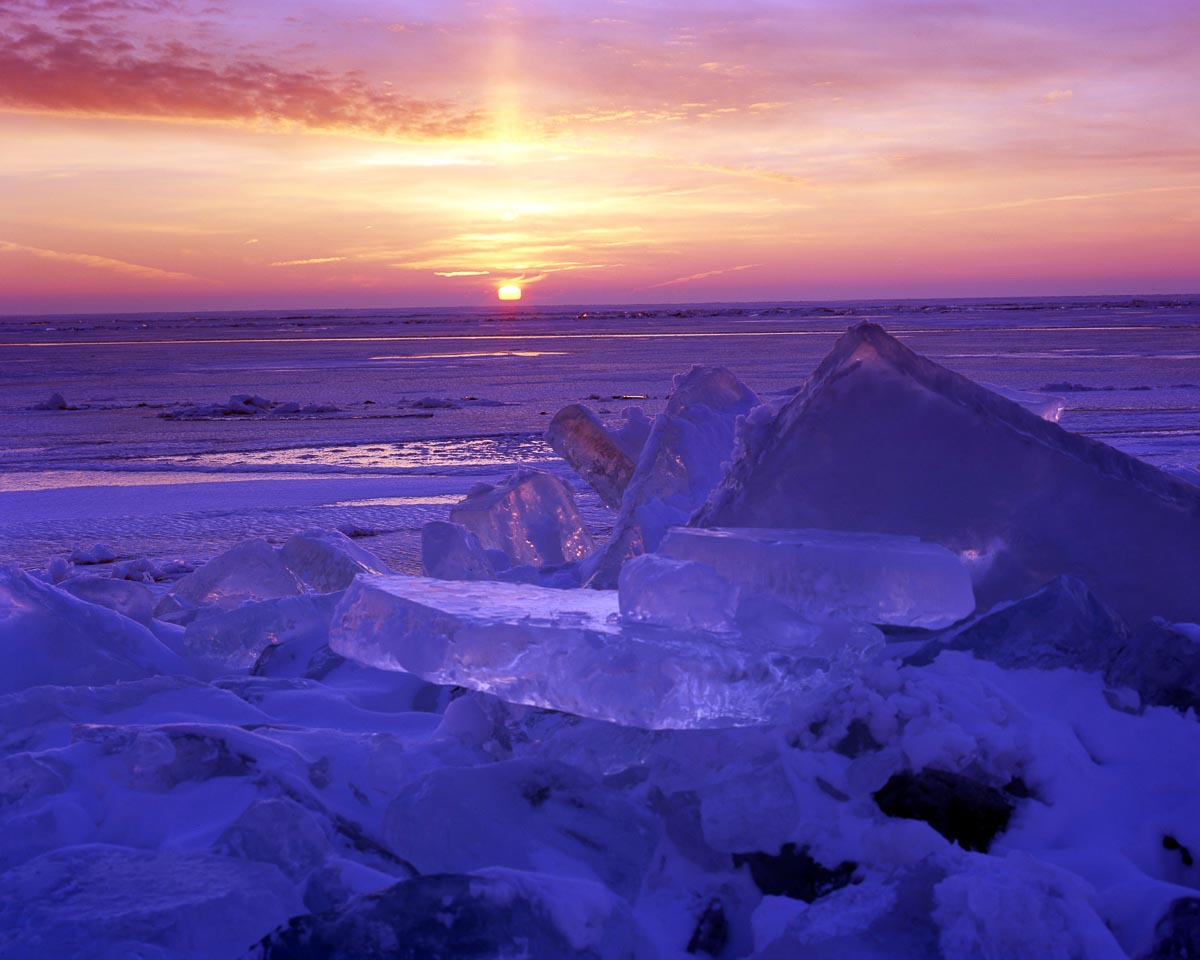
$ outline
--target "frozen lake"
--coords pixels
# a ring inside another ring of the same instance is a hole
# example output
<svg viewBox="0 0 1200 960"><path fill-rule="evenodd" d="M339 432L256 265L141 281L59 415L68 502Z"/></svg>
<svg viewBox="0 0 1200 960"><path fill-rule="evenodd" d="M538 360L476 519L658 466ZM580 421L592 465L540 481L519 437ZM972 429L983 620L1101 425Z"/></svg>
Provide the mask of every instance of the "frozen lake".
<svg viewBox="0 0 1200 960"><path fill-rule="evenodd" d="M666 402L671 376L695 363L727 365L762 397L772 397L801 385L850 322L874 319L920 353L977 381L1062 396L1067 402L1061 423L1163 467L1200 466L1200 299L1089 299L723 305L485 310L391 310L0 318L0 407L8 424L0 454L0 551L23 565L39 565L80 545L108 542L121 554L201 559L252 534L278 539L305 527L334 525L368 534L370 548L400 569L416 570L418 530L477 480L502 478L518 463L536 464L573 479L540 438L548 419L567 403L584 402L607 418L634 404L652 415ZM199 409L178 420L160 414L224 403L237 394L257 395L273 402L337 407L323 412L224 416ZM586 517L603 534L611 516L591 493L576 485ZM56 391L73 410L33 410Z"/></svg>

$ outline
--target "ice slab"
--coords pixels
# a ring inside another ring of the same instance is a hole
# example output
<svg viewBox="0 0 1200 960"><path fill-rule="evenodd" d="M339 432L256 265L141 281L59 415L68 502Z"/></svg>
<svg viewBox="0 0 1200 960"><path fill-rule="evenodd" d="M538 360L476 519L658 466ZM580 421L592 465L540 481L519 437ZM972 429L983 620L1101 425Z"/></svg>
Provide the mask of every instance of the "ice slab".
<svg viewBox="0 0 1200 960"><path fill-rule="evenodd" d="M541 471L526 470L519 472L499 486L481 484L469 491L468 497L450 509L450 520L465 527L477 537L485 549L501 551L513 564L556 565L580 559L593 551L593 542L580 517L570 488L559 478Z"/></svg>
<svg viewBox="0 0 1200 960"><path fill-rule="evenodd" d="M659 546L661 556L708 565L747 596L758 594L773 597L811 620L830 619L932 629L944 628L968 616L976 607L969 572L957 555L938 545L922 542L916 538L840 531L748 528L672 528Z"/></svg>
<svg viewBox="0 0 1200 960"><path fill-rule="evenodd" d="M477 536L461 524L444 521L432 521L423 525L421 532L422 566L426 576L448 580L485 580L494 578L494 572L491 562Z"/></svg>
<svg viewBox="0 0 1200 960"><path fill-rule="evenodd" d="M733 453L736 421L760 403L754 393L726 368L697 366L674 378L674 391L664 411L656 417L622 502L621 510L611 538L602 551L587 563L587 574L591 587L616 588L621 565L628 558L655 550L668 527L687 522L721 480L725 465Z"/></svg>
<svg viewBox="0 0 1200 960"><path fill-rule="evenodd" d="M286 566L276 550L263 539L251 539L243 542L219 555L192 573L180 579L159 606L160 613L174 600L184 607L214 605L224 609L231 609L247 601L257 601L297 595L304 591L301 582Z"/></svg>
<svg viewBox="0 0 1200 960"><path fill-rule="evenodd" d="M90 685L145 678L156 673L183 673L183 663L144 626L104 606L89 603L25 573L15 566L0 565L0 663L0 693L8 693L43 684Z"/></svg>
<svg viewBox="0 0 1200 960"><path fill-rule="evenodd" d="M287 643L293 651L302 649L310 655L327 641L330 619L339 595L306 595L247 603L235 609L197 618L188 624L183 635L180 653L233 670L250 670L269 647Z"/></svg>
<svg viewBox="0 0 1200 960"><path fill-rule="evenodd" d="M788 716L795 700L839 677L871 651L878 632L813 629L806 641L781 648L767 635L719 635L680 631L620 621L616 592L553 589L529 585L478 581L451 582L409 577L360 577L347 591L334 615L329 646L336 652L371 667L409 672L437 684L457 685L492 694L504 700L647 729L742 726L779 721Z"/></svg>
<svg viewBox="0 0 1200 960"><path fill-rule="evenodd" d="M716 632L727 632L735 629L738 595L738 589L708 564L669 558L658 554L644 554L627 561L621 569L618 588L618 596L621 615L628 620L687 630L694 629Z"/></svg>
<svg viewBox="0 0 1200 960"><path fill-rule="evenodd" d="M910 351L876 324L862 323L845 333L802 391L772 419L753 425L741 435L742 452L696 521L698 526L809 527L915 535L943 545L968 559L980 607L1024 597L1061 573L1077 577L1134 626L1156 615L1187 622L1200 617L1200 491L1139 460L1042 419L1020 406Z"/></svg>
<svg viewBox="0 0 1200 960"><path fill-rule="evenodd" d="M634 472L635 464L593 412L581 404L572 404L560 409L551 421L546 434L546 441L592 488L608 506L619 507L624 492Z"/></svg>
<svg viewBox="0 0 1200 960"><path fill-rule="evenodd" d="M328 593L344 589L358 573L384 574L392 572L384 562L337 530L312 529L292 536L280 547L279 556L287 568L310 588L320 593Z"/></svg>

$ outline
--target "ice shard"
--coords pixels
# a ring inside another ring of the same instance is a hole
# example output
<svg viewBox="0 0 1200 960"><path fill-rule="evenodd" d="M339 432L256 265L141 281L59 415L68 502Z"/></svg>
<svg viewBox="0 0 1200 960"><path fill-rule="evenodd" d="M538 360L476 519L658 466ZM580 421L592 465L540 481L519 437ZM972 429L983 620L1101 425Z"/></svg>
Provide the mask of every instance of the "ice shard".
<svg viewBox="0 0 1200 960"><path fill-rule="evenodd" d="M300 581L287 567L275 549L263 539L250 539L241 543L219 555L178 581L159 605L157 611L160 615L173 608L172 601L181 607L214 605L224 609L232 609L247 601L255 601L298 595L304 591Z"/></svg>
<svg viewBox="0 0 1200 960"><path fill-rule="evenodd" d="M289 570L309 587L321 594L344 589L358 573L385 574L391 572L384 562L337 530L312 529L297 534L288 539L279 550L280 558Z"/></svg>
<svg viewBox="0 0 1200 960"><path fill-rule="evenodd" d="M499 485L480 484L468 491L468 496L450 510L450 521L462 525L477 537L484 548L503 552L511 564L556 565L580 559L593 551L593 542L580 517L570 488L559 478L541 471L524 470Z"/></svg>
<svg viewBox="0 0 1200 960"><path fill-rule="evenodd" d="M655 549L669 526L685 523L720 481L733 452L736 421L760 403L754 393L726 368L697 366L674 378L674 391L664 411L656 417L622 502L621 511L608 544L586 564L590 587L616 588L621 565L626 559Z"/></svg>
<svg viewBox="0 0 1200 960"><path fill-rule="evenodd" d="M756 594L773 597L805 617L817 620L837 619L876 624L940 629L963 619L974 610L975 604L969 572L958 556L940 545L921 542L918 538L838 531L746 528L675 528L669 530L658 551L667 558L707 565L739 589L745 598Z"/></svg>
<svg viewBox="0 0 1200 960"><path fill-rule="evenodd" d="M1200 618L1200 491L1137 459L1065 429L909 350L877 325L863 322L848 330L803 390L774 417L743 431L740 455L695 521L700 526L823 528L911 535L946 546L969 562L979 607L1024 597L1058 575L1076 576L1134 625L1156 615L1185 622Z"/></svg>
<svg viewBox="0 0 1200 960"><path fill-rule="evenodd" d="M624 492L633 474L635 466L634 460L618 445L616 439L588 408L580 404L572 404L560 409L551 421L546 434L547 442L592 488L609 507L619 507Z"/></svg>
<svg viewBox="0 0 1200 960"><path fill-rule="evenodd" d="M358 578L347 591L334 615L329 646L338 654L376 668L408 672L437 684L464 686L514 702L645 729L745 726L784 720L798 699L839 677L873 650L878 631L817 628L805 643L782 647L760 633L723 635L688 632L621 621L615 591L562 590L519 584L479 581L447 581L397 576Z"/></svg>
<svg viewBox="0 0 1200 960"><path fill-rule="evenodd" d="M421 532L422 566L426 576L448 580L494 580L495 572L489 559L477 536L462 525L445 521L431 521L423 525Z"/></svg>

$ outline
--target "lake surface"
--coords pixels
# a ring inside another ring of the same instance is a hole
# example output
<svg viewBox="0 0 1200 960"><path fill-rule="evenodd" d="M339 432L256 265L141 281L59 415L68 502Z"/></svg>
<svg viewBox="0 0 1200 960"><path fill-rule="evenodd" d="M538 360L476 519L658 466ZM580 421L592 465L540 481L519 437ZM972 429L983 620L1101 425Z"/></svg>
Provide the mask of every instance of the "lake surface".
<svg viewBox="0 0 1200 960"><path fill-rule="evenodd" d="M848 325L863 320L877 321L917 351L978 381L1065 397L1062 424L1164 467L1200 467L1200 298L1093 298L469 310L370 310L0 318L0 406L8 426L0 446L0 555L26 565L40 565L77 547L106 542L123 555L205 557L249 535L278 538L308 526L341 526L369 536L363 543L403 569L415 569L417 531L476 481L501 478L522 462L569 475L540 438L550 418L562 405L582 401L613 420L629 405L656 414L671 390L671 376L697 363L727 365L764 398L779 398L802 383ZM332 411L247 416L200 410L241 394ZM579 490L586 517L602 534L611 517L587 491ZM74 410L33 410L57 391Z"/></svg>

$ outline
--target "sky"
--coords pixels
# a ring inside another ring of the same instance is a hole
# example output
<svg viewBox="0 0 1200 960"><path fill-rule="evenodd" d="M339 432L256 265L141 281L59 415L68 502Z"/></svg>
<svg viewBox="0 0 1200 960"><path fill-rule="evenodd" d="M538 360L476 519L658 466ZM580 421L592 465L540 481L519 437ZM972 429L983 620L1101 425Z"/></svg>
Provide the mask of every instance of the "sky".
<svg viewBox="0 0 1200 960"><path fill-rule="evenodd" d="M821 0L710 2L392 0L0 0L0 313L491 304L500 286L519 285L526 303L624 303L1198 292L1200 286L1200 5L1193 0Z"/></svg>

